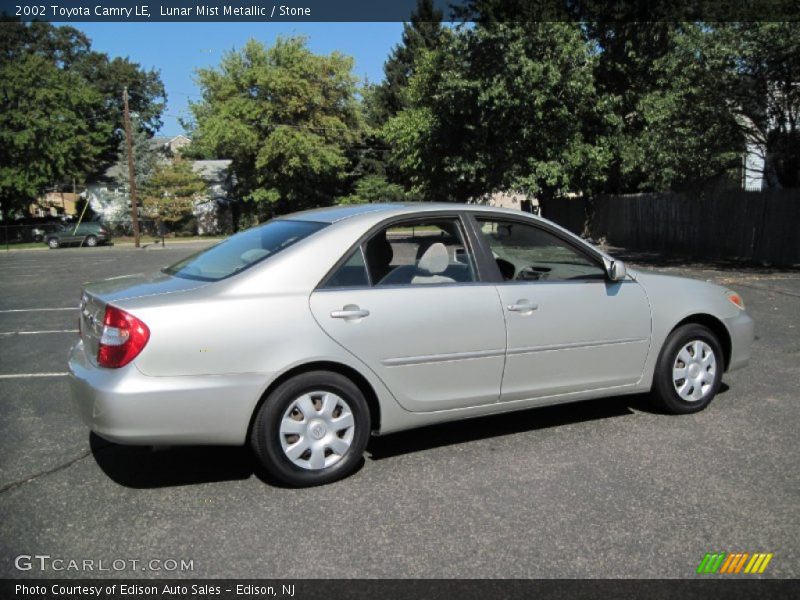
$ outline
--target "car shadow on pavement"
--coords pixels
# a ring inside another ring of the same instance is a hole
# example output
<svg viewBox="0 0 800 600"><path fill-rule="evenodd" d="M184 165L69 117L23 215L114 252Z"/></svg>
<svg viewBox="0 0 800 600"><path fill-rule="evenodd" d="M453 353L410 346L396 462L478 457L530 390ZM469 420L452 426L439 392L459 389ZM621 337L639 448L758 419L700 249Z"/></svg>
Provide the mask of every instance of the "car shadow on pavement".
<svg viewBox="0 0 800 600"><path fill-rule="evenodd" d="M373 461L439 447L464 443L495 437L591 421L631 415L640 412L655 414L665 414L651 404L646 393L613 397L549 406L435 425L371 438L366 450ZM724 393L729 387L723 383L718 393Z"/></svg>
<svg viewBox="0 0 800 600"><path fill-rule="evenodd" d="M214 446L185 446L157 449L147 446L124 446L109 442L92 433L90 439L90 447L96 463L109 478L120 485L132 488L154 488L189 485L234 480L242 480L250 478L258 468L248 447Z"/></svg>
<svg viewBox="0 0 800 600"><path fill-rule="evenodd" d="M147 489L184 486L226 481L245 480L254 476L274 488L291 488L271 476L259 463L248 446L177 446L154 449L149 446L128 446L111 443L92 433L90 437L91 451L98 466L111 480L120 485L136 489ZM354 472L360 471L365 462L362 457Z"/></svg>

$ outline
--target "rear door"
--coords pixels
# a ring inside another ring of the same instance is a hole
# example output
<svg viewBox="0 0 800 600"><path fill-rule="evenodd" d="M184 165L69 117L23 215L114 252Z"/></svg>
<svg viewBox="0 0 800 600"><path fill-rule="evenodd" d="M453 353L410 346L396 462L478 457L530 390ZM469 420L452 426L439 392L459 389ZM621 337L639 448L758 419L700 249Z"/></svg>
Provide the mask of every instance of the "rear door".
<svg viewBox="0 0 800 600"><path fill-rule="evenodd" d="M59 232L59 239L61 244L69 244L79 242L82 238L80 230L80 225L72 224L65 224L61 232Z"/></svg>
<svg viewBox="0 0 800 600"><path fill-rule="evenodd" d="M403 407L410 411L423 412L488 404L499 401L506 338L503 313L494 284L480 282L476 265L459 217L453 214L409 221L396 221L376 231L345 257L310 299L311 309L320 326L345 349L360 359L381 378Z"/></svg>
<svg viewBox="0 0 800 600"><path fill-rule="evenodd" d="M650 345L651 317L649 302L641 286L631 279L620 282L610 282L600 261L556 233L531 222L499 217L477 217L477 232L494 257L503 279L497 288L505 313L508 333L506 366L502 384L501 401L511 401L623 386L635 383L640 379Z"/></svg>

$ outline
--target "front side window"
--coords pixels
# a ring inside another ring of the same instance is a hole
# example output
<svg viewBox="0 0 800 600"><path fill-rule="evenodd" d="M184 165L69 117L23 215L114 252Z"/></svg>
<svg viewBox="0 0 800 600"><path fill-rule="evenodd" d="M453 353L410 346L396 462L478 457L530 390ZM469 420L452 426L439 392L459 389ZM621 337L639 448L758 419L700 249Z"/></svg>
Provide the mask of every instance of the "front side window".
<svg viewBox="0 0 800 600"><path fill-rule="evenodd" d="M205 281L217 281L239 272L261 261L302 240L325 227L327 223L285 220L273 220L264 224L234 235L222 242L206 250L200 252L164 269L166 273L180 277Z"/></svg>
<svg viewBox="0 0 800 600"><path fill-rule="evenodd" d="M394 224L379 231L359 247L355 249L342 266L337 269L326 283L325 288L362 285L387 286L439 284L475 282L474 262L465 244L459 220L455 218L436 218L427 220ZM369 284L361 283L366 276Z"/></svg>
<svg viewBox="0 0 800 600"><path fill-rule="evenodd" d="M561 281L595 279L604 280L606 275L603 268L560 238L538 227L518 222L479 218L478 223L480 231L490 248L504 280L539 281Z"/></svg>

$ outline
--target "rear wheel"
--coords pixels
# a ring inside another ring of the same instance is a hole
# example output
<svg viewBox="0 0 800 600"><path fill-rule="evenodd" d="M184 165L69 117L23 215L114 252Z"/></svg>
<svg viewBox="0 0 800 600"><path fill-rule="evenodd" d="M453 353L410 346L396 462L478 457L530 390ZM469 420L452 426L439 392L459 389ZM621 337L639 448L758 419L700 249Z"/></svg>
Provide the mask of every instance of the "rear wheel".
<svg viewBox="0 0 800 600"><path fill-rule="evenodd" d="M329 483L349 475L359 465L369 437L370 420L368 406L360 389L349 379L337 373L325 371L314 371L301 374L282 383L268 396L259 409L252 429L250 442L254 452L268 472L282 482L293 486L304 487Z"/></svg>
<svg viewBox="0 0 800 600"><path fill-rule="evenodd" d="M57 249L60 245L59 241L57 237L52 237L47 240L48 247L52 249Z"/></svg>
<svg viewBox="0 0 800 600"><path fill-rule="evenodd" d="M89 247L93 247L97 246L98 242L98 241L97 237L93 235L90 235L85 238L84 244Z"/></svg>
<svg viewBox="0 0 800 600"><path fill-rule="evenodd" d="M667 411L676 414L683 414L697 412L705 408L716 394L720 386L724 364L724 358L718 339L708 328L695 324L688 324L678 328L670 334L662 349L656 368L651 396L657 405Z"/></svg>

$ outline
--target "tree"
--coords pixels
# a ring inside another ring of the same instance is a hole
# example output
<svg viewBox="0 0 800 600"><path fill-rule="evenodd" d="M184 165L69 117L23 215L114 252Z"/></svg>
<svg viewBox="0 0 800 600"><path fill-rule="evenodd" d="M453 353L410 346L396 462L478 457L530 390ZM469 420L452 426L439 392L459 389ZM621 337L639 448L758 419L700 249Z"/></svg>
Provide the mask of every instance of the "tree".
<svg viewBox="0 0 800 600"><path fill-rule="evenodd" d="M131 108L139 117L143 127L151 134L159 127L165 99L164 89L157 72L144 70L127 59L116 58L112 60L105 54L92 51L89 39L73 27L57 27L45 22L22 23L17 20L0 22L0 170L0 201L5 212L24 207L46 187L68 180L85 181L103 172L116 161L122 134L121 90L126 85L131 89Z"/></svg>
<svg viewBox="0 0 800 600"><path fill-rule="evenodd" d="M378 175L365 175L356 182L354 188L354 194L342 197L337 201L341 204L357 204L377 202L400 202L410 200L409 195L401 185L388 182L384 176Z"/></svg>
<svg viewBox="0 0 800 600"><path fill-rule="evenodd" d="M530 23L508 22L476 23L473 27L461 28L441 51L425 52L411 81L409 106L386 124L385 132L393 157L417 192L430 199L463 201L503 189L519 191L539 198L543 204L559 193L592 190L601 179L609 158L608 148L596 133L607 117L606 101L594 88L593 74L594 60L577 24L565 22Z"/></svg>
<svg viewBox="0 0 800 600"><path fill-rule="evenodd" d="M796 22L749 22L745 23L731 23L718 26L716 35L732 66L733 77L729 79L724 89L730 110L735 116L746 139L764 148L767 160L766 169L767 182L772 187L800 187L800 25Z"/></svg>
<svg viewBox="0 0 800 600"><path fill-rule="evenodd" d="M152 136L162 125L161 116L166 103L165 89L157 70L143 70L140 65L125 58L118 57L110 58L107 54L91 50L91 41L81 31L69 26L58 27L46 22L36 22L25 24L18 21L0 22L0 62L10 62L29 55L35 55L43 58L61 71L74 73L83 78L84 84L92 87L104 97L106 104L104 114L94 116L106 120L114 125L115 132L121 132L123 123L122 89L127 85L130 93L130 111L137 115L148 134ZM114 159L118 140L110 140L107 150Z"/></svg>
<svg viewBox="0 0 800 600"><path fill-rule="evenodd" d="M103 111L104 99L94 88L84 85L81 77L71 72L62 72L41 56L27 55L10 62L0 62L0 201L4 215L22 209L46 187L62 181L70 175L80 180L87 172L101 168L103 145L113 136L113 125L103 121L92 122L85 117Z"/></svg>
<svg viewBox="0 0 800 600"><path fill-rule="evenodd" d="M273 47L267 49L259 42L250 39L241 50L227 53L217 68L199 69L196 76L204 98L190 106L195 119L192 135L199 152L208 151L219 157L230 158L244 199L256 203L264 214L277 214L303 208L330 204L335 197L342 194L350 162L346 151L359 140L360 119L355 95L356 80L352 75L353 60L337 52L327 55L315 55L308 49L304 37L279 38Z"/></svg>
<svg viewBox="0 0 800 600"><path fill-rule="evenodd" d="M159 165L159 157L157 152L152 146L150 137L138 117L132 117L132 142L135 170L136 189L142 189L155 172ZM126 143L123 139L118 148L118 158L115 169L118 183L129 190L128 150Z"/></svg>
<svg viewBox="0 0 800 600"><path fill-rule="evenodd" d="M703 24L664 22L642 23L621 23L599 22L588 26L589 38L595 43L598 56L595 74L598 89L609 97L616 117L609 138L613 156L603 191L614 193L663 190L702 186L708 181L720 178L738 166L744 145L742 135L732 114L727 108L725 83L731 72L731 60L721 50L712 28Z"/></svg>
<svg viewBox="0 0 800 600"><path fill-rule="evenodd" d="M435 8L432 0L417 0L416 8L411 14L409 22L404 23L401 43L394 47L384 66L385 81L366 90L369 124L376 126L383 125L386 121L408 105L407 91L410 79L414 73L417 59L424 52L438 49L441 45L445 30L442 25L443 12Z"/></svg>
<svg viewBox="0 0 800 600"><path fill-rule="evenodd" d="M200 175L194 172L190 162L178 158L172 163L159 165L142 189L143 205L143 212L148 213L154 217L170 223L176 222L192 212L194 202L207 192L207 185Z"/></svg>

